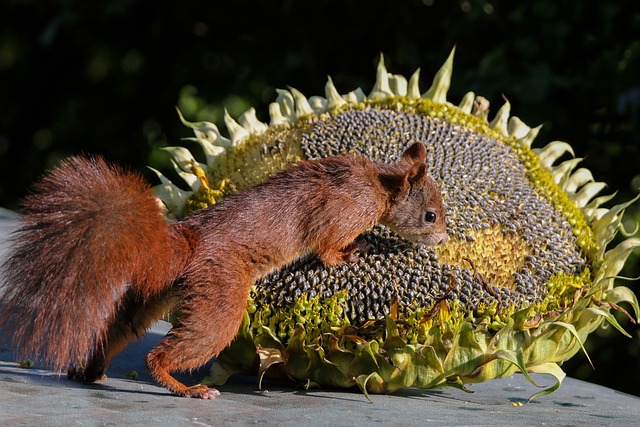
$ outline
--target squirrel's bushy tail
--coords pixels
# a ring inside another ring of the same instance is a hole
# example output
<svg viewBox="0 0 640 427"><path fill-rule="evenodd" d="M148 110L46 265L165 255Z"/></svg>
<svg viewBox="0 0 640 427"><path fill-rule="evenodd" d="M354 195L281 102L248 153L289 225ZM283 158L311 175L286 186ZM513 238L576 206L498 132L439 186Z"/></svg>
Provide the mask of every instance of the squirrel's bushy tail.
<svg viewBox="0 0 640 427"><path fill-rule="evenodd" d="M13 344L19 356L41 358L56 369L83 361L96 347L116 313L120 301L128 290L138 292L142 298L168 284L152 283L154 274L148 272L168 263L167 236L168 224L162 215L159 202L141 176L109 165L101 158L74 157L65 161L41 180L23 203L22 225L15 233L12 240L13 249L3 266L4 293L1 297L0 325L4 336L13 336Z"/></svg>

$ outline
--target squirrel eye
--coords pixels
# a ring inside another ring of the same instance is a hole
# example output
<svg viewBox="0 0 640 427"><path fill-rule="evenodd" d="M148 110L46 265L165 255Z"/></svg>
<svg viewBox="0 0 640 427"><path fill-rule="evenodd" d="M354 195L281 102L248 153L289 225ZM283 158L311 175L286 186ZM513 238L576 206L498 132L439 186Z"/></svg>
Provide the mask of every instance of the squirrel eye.
<svg viewBox="0 0 640 427"><path fill-rule="evenodd" d="M431 223L435 223L437 216L435 212L429 211L427 213L426 211L425 218L426 222Z"/></svg>

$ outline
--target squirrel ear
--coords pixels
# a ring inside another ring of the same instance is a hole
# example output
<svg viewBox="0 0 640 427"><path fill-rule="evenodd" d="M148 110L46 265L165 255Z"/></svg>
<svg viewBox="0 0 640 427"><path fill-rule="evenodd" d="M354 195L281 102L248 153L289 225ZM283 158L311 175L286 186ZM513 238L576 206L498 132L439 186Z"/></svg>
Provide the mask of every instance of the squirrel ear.
<svg viewBox="0 0 640 427"><path fill-rule="evenodd" d="M385 188L392 193L397 195L409 192L414 185L418 185L422 186L426 183L428 174L426 163L423 161L414 161L406 172L402 173L386 174L380 174L379 177L380 181ZM425 150L424 145L419 143L412 146L413 147L417 146L417 148L409 148L405 153L410 150ZM403 161L409 162L408 157L406 160L403 154Z"/></svg>
<svg viewBox="0 0 640 427"><path fill-rule="evenodd" d="M424 185L426 181L427 177L427 167L425 163L415 162L405 176L406 181L410 183L412 186L416 184L420 185Z"/></svg>
<svg viewBox="0 0 640 427"><path fill-rule="evenodd" d="M415 162L424 163L426 160L426 156L427 152L426 147L423 143L419 142L413 144L403 152L402 156L402 160L410 164L417 163Z"/></svg>

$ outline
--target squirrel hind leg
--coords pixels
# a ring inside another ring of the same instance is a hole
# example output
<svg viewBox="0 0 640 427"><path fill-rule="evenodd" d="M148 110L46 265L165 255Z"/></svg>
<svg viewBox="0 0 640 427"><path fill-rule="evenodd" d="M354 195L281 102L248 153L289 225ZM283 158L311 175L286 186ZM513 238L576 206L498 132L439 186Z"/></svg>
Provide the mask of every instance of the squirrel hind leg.
<svg viewBox="0 0 640 427"><path fill-rule="evenodd" d="M232 342L239 330L247 304L251 281L246 278L233 275L220 274L217 270L210 270L211 265L200 265L197 272L190 272L185 275L181 287L185 293L177 307L177 323L165 337L145 356L147 368L154 379L167 388L175 395L205 399L215 398L220 392L201 384L188 388L169 373L173 372L191 371L204 365Z"/></svg>
<svg viewBox="0 0 640 427"><path fill-rule="evenodd" d="M203 365L215 355L210 350L205 353L202 352L208 349L202 349L196 353L188 350L194 343L182 341L176 341L172 336L168 335L150 352L145 357L147 368L154 379L159 383L165 387L172 393L177 396L199 398L209 400L214 399L220 394L217 389L209 387L203 384L198 384L189 387L179 381L170 374L170 372L194 369ZM194 346L201 348L197 344Z"/></svg>
<svg viewBox="0 0 640 427"><path fill-rule="evenodd" d="M115 319L110 325L106 335L93 351L91 356L83 367L70 367L67 372L67 378L89 383L107 380L106 372L113 358L130 343L142 337L151 326L169 312L179 298L179 295L168 292L151 299L144 300L131 290L123 300Z"/></svg>
<svg viewBox="0 0 640 427"><path fill-rule="evenodd" d="M187 387L172 376L170 372L188 371L196 369L204 365L228 346L235 337L240 326L246 305L247 295L226 298L223 291L210 300L204 295L195 296L191 301L178 308L181 316L178 320L179 324L170 331L146 356L146 365L153 378L168 389L174 394L179 396L206 399L212 399L219 395L218 391L203 384Z"/></svg>

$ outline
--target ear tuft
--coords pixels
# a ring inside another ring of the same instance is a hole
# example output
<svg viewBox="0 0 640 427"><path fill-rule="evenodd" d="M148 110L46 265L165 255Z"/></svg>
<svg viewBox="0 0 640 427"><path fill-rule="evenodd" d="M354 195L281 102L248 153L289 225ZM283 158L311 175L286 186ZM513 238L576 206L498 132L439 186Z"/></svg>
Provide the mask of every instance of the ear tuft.
<svg viewBox="0 0 640 427"><path fill-rule="evenodd" d="M416 163L416 162L420 163L424 163L426 160L426 156L427 152L426 147L423 143L419 142L413 144L403 152L402 156L402 160L410 164Z"/></svg>

